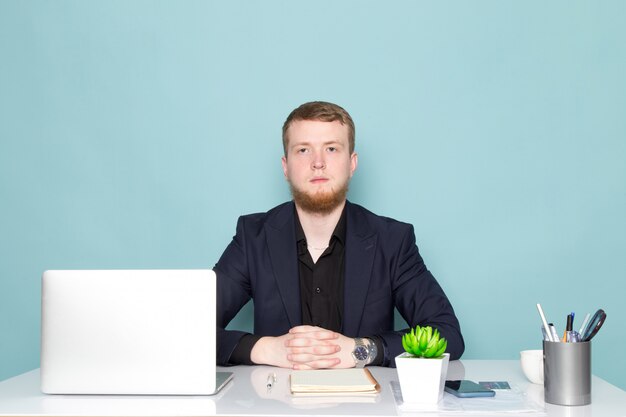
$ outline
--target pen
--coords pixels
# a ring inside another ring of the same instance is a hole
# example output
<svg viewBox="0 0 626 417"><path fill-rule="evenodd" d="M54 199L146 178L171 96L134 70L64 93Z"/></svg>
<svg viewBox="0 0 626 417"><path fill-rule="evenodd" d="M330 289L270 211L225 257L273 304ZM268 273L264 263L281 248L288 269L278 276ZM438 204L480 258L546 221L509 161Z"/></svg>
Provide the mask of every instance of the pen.
<svg viewBox="0 0 626 417"><path fill-rule="evenodd" d="M560 342L560 340L558 336L558 333L553 323L549 323L549 325L550 333L554 342Z"/></svg>
<svg viewBox="0 0 626 417"><path fill-rule="evenodd" d="M583 332L585 329L590 317L590 313L587 313L580 328L578 333L581 335L583 334Z"/></svg>
<svg viewBox="0 0 626 417"><path fill-rule="evenodd" d="M538 302L537 304L537 308L539 312L541 319L549 341L553 342L554 341L553 335L546 320L544 313L540 304ZM558 341L558 337L557 335L556 341Z"/></svg>
<svg viewBox="0 0 626 417"><path fill-rule="evenodd" d="M580 336L578 332L576 331L566 331L566 339L565 341L569 343L575 343L580 342Z"/></svg>
<svg viewBox="0 0 626 417"><path fill-rule="evenodd" d="M276 373L269 373L268 375L266 384L268 392L270 390L271 390L277 378Z"/></svg>
<svg viewBox="0 0 626 417"><path fill-rule="evenodd" d="M571 334L573 327L573 313L567 315L566 328L563 338L562 342L566 342L570 341L568 336Z"/></svg>

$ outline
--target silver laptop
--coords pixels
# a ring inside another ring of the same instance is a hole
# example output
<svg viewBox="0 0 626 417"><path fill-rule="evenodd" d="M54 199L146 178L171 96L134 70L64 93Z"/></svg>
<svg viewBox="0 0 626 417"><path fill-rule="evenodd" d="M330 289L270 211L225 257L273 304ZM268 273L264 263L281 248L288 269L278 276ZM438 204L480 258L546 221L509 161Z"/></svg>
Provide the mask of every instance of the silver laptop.
<svg viewBox="0 0 626 417"><path fill-rule="evenodd" d="M42 284L41 383L41 391L48 394L130 394L153 395L213 395L232 378L232 373L216 372L216 279L213 270L51 270L43 273Z"/></svg>

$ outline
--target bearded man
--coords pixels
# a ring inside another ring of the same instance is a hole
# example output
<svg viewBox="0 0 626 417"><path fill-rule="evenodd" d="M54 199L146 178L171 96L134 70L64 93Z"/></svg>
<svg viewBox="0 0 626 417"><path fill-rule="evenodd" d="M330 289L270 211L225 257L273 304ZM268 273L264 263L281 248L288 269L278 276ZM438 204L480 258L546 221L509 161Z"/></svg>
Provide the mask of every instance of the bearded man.
<svg viewBox="0 0 626 417"><path fill-rule="evenodd" d="M345 368L369 365L395 366L394 358L402 352L401 337L407 330L394 330L394 309L398 310L410 327L428 325L438 329L447 340L450 359L458 359L464 351L464 342L454 310L444 292L425 265L416 245L413 226L389 218L378 216L346 199L349 182L357 167L358 158L355 152L355 128L351 116L341 107L328 102L309 102L295 109L283 124L283 170L294 199L263 213L239 217L235 236L214 268L217 275L217 361L218 365L261 364L297 369ZM254 303L254 334L224 328L251 298Z"/></svg>

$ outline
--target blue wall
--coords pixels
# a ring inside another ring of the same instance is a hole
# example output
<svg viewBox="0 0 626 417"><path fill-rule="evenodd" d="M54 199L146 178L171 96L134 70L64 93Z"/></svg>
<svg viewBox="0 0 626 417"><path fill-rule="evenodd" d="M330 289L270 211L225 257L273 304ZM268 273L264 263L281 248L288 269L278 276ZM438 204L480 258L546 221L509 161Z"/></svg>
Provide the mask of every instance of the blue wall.
<svg viewBox="0 0 626 417"><path fill-rule="evenodd" d="M560 329L572 309L580 316L602 306L609 315L604 329L594 341L594 373L623 388L625 331L626 216L626 3L622 1L426 2L342 1L294 2L190 1L1 1L0 11L0 380L39 366L40 272L55 268L189 268L213 266L233 234L238 214L265 210L289 198L280 165L280 126L291 108L317 98L345 105L356 121L360 163L349 198L379 213L414 223L421 253L457 309L467 341L466 358L518 358L519 350L540 347L540 322L534 305L539 301ZM249 327L249 310L235 324Z"/></svg>

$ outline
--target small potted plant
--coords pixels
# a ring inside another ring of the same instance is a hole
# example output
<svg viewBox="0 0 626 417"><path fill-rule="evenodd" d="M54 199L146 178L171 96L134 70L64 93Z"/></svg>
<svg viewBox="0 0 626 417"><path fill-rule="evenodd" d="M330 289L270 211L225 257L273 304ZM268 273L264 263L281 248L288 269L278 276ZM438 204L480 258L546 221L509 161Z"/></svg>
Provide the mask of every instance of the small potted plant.
<svg viewBox="0 0 626 417"><path fill-rule="evenodd" d="M428 326L421 327L418 325L402 337L402 343L406 352L399 355L395 358L399 381L404 403L409 404L436 404L443 398L443 391L449 360L449 353L445 353L447 346L447 340L441 336L438 330Z"/></svg>

